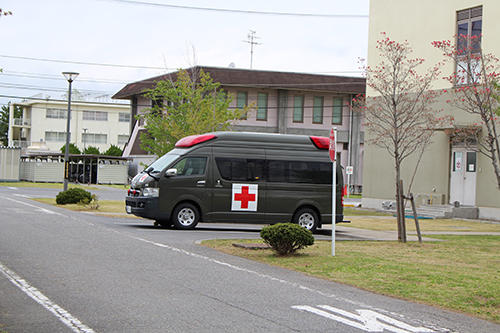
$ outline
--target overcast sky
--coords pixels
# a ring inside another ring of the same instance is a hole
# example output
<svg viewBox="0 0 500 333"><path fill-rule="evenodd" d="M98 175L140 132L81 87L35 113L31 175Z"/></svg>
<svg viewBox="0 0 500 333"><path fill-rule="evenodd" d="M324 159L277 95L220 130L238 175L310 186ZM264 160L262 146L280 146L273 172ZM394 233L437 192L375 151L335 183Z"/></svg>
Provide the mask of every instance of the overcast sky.
<svg viewBox="0 0 500 333"><path fill-rule="evenodd" d="M250 69L250 46L248 36L251 30L255 31L255 40L252 69L359 76L358 57L366 58L367 46L369 0L312 0L308 1L278 0L228 1L223 0L1 0L0 9L11 11L13 15L0 17L0 69L0 105L41 93L60 100L69 85L61 73L65 71L79 72L80 76L73 84L74 88L91 97L114 94L126 84L192 65L227 67L233 62L237 68Z"/></svg>

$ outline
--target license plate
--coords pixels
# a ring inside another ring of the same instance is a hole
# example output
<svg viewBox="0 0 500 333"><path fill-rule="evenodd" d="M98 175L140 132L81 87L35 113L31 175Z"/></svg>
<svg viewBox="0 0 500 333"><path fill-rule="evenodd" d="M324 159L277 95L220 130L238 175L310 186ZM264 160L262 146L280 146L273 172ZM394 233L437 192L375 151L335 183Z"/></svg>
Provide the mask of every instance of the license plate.
<svg viewBox="0 0 500 333"><path fill-rule="evenodd" d="M126 212L130 214L132 213L131 208L131 206L126 206Z"/></svg>

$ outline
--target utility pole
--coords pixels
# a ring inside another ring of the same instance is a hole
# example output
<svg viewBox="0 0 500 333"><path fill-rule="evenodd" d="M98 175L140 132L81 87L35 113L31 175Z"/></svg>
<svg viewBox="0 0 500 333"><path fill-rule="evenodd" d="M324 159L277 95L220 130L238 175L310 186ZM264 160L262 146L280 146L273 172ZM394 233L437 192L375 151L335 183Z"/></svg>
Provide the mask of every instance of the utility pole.
<svg viewBox="0 0 500 333"><path fill-rule="evenodd" d="M242 41L251 44L251 54L250 69L252 69L253 59L253 51L254 45L261 45L261 43L258 43L253 40L258 39L260 39L260 37L255 36L256 31L250 30L249 30L250 32L247 37L249 39Z"/></svg>

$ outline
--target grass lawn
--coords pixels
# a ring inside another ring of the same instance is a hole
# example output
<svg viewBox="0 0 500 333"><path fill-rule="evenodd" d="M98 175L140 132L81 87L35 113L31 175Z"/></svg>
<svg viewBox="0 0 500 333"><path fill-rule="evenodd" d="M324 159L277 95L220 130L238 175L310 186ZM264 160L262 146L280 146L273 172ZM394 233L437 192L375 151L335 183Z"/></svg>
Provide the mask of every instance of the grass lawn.
<svg viewBox="0 0 500 333"><path fill-rule="evenodd" d="M97 210L91 208L87 205L73 204L61 205L57 205L54 198L35 198L33 200L47 204L71 210L76 211L90 212L96 214L100 214L108 216L124 217L124 214L126 214L125 207L125 200L121 201L105 200L99 200L98 202L100 206ZM127 214L126 217L133 218L140 218L133 215Z"/></svg>
<svg viewBox="0 0 500 333"><path fill-rule="evenodd" d="M332 281L354 286L377 293L457 311L500 323L500 236L453 236L447 235L441 237L445 242L408 243L361 241L346 241L336 242L336 257L331 256L331 241L316 241L314 245L307 248L292 256L284 257L277 256L270 250L251 250L234 247L232 243L261 242L254 240L204 240L203 245L215 248L222 252L301 272Z"/></svg>
<svg viewBox="0 0 500 333"><path fill-rule="evenodd" d="M487 232L491 231L496 232L500 232L500 223L493 223L470 220L450 219L419 219L419 225L422 233L435 231L450 232L458 231L459 232ZM390 231L397 231L397 225L396 218L391 216L382 217L378 216L347 216L346 219L351 221L351 223L345 223L337 224L338 226L349 227L373 230ZM406 227L408 232L412 231L416 231L415 223L413 218L406 218Z"/></svg>

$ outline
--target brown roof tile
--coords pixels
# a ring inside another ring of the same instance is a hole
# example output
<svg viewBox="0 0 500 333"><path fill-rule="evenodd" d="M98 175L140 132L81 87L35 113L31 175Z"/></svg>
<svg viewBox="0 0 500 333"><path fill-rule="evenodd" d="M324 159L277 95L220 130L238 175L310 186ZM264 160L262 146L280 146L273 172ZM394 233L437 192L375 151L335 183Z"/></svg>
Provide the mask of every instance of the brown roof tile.
<svg viewBox="0 0 500 333"><path fill-rule="evenodd" d="M266 71L242 69L199 66L186 69L190 71L202 69L209 73L214 82L219 82L222 86L245 87L259 87L275 89L320 91L325 92L331 92L352 93L357 94L365 92L366 79L359 77L353 77L326 75L285 72ZM128 84L113 96L114 99L129 99L134 96L139 95L146 89L152 88L155 82L169 78L174 81L177 79L177 71L170 73Z"/></svg>

